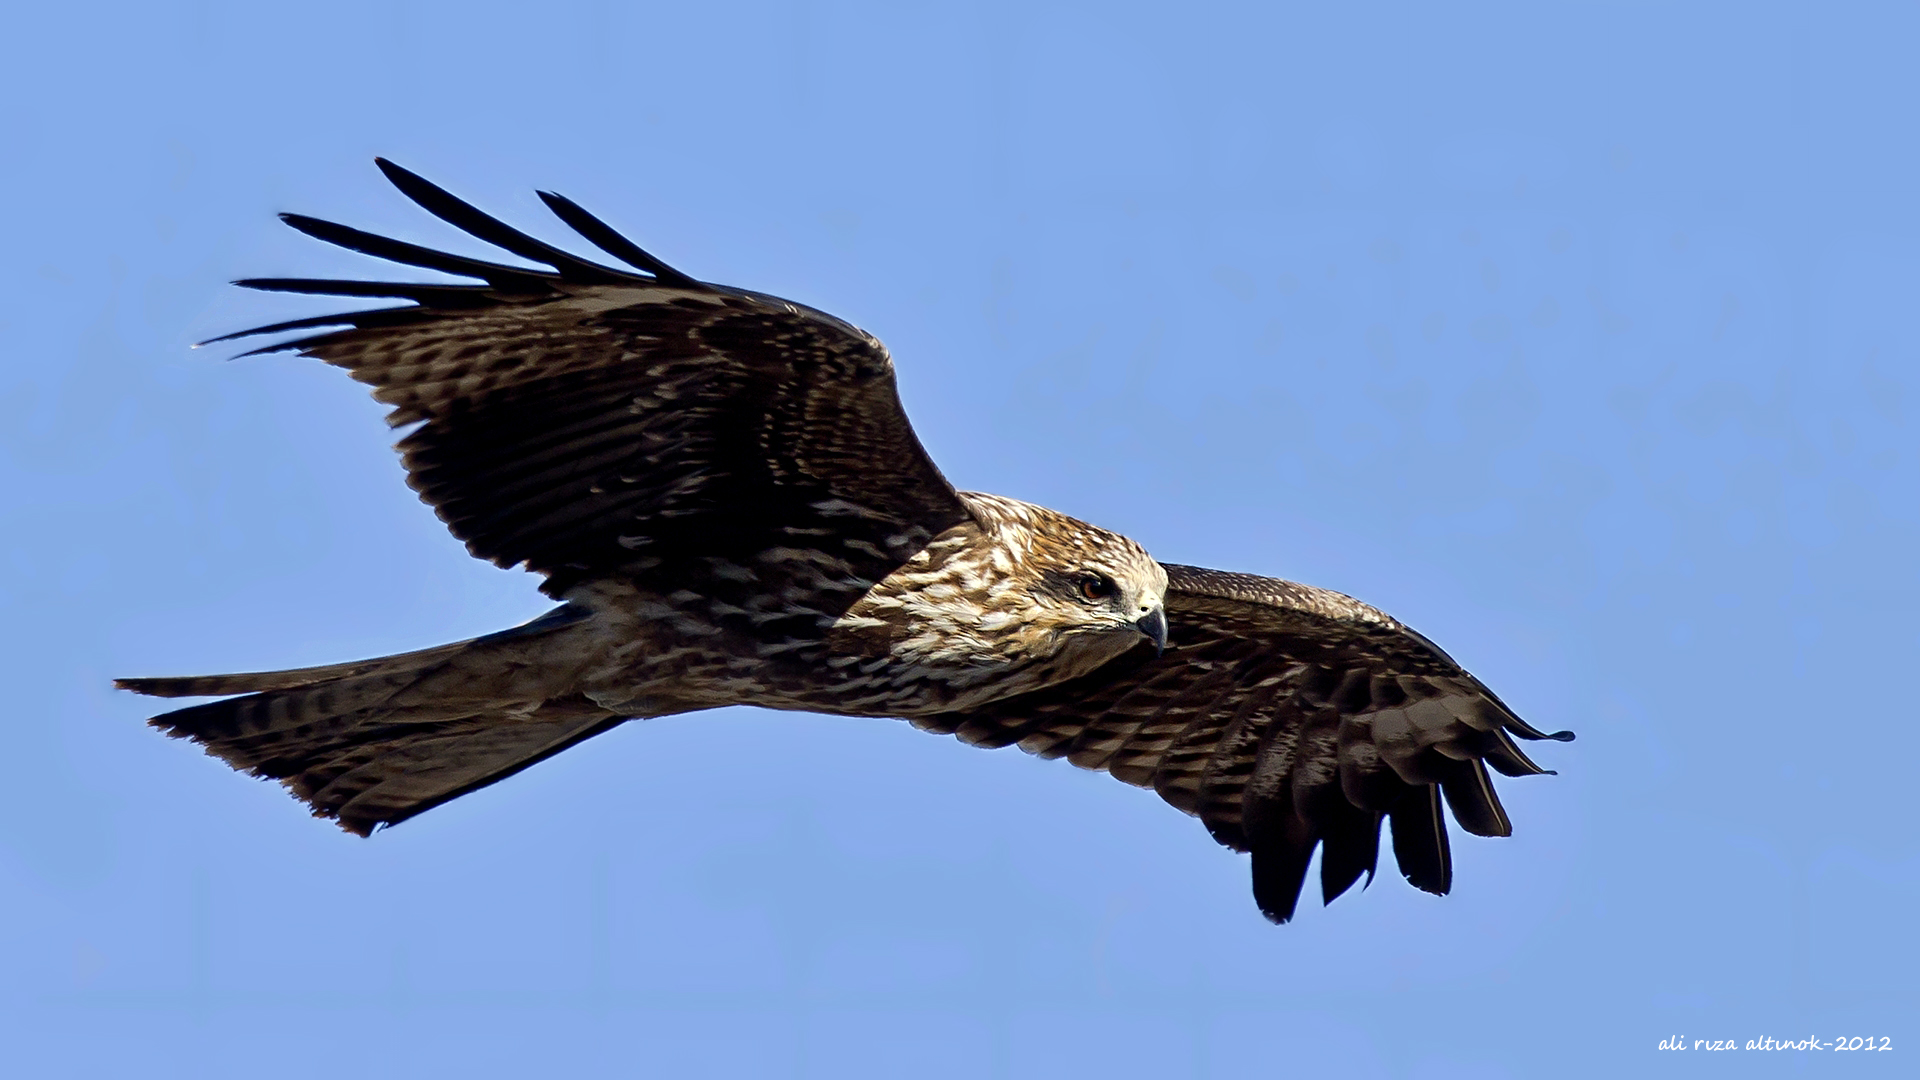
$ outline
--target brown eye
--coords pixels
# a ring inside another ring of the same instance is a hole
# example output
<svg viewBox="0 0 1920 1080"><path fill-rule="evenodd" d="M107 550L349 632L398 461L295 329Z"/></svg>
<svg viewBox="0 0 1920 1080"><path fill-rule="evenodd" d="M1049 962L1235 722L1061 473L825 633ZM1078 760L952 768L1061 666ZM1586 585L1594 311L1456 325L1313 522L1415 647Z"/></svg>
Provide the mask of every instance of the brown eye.
<svg viewBox="0 0 1920 1080"><path fill-rule="evenodd" d="M1081 575L1078 584L1078 590L1084 598L1091 601L1103 599L1113 594L1116 588L1115 583L1105 575L1091 572Z"/></svg>

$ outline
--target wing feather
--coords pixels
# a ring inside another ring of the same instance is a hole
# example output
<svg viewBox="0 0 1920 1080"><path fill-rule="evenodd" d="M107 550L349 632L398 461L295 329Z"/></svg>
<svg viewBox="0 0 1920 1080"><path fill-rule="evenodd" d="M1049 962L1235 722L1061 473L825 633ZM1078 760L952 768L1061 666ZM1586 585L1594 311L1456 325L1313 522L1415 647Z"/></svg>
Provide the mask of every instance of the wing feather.
<svg viewBox="0 0 1920 1080"><path fill-rule="evenodd" d="M566 197L541 190L538 195L562 221L596 246L604 251L665 283L690 286L698 284L695 279L673 268L644 250L601 220Z"/></svg>
<svg viewBox="0 0 1920 1080"><path fill-rule="evenodd" d="M534 270L460 256L381 236L348 226L305 215L288 213L280 215L282 221L290 227L315 239L360 253L398 263L455 275L483 279L497 292L541 295L554 294L555 276Z"/></svg>
<svg viewBox="0 0 1920 1080"><path fill-rule="evenodd" d="M1393 850L1403 875L1414 887L1436 895L1446 895L1451 889L1452 872L1449 838L1439 806L1440 797L1436 788L1429 785L1410 789L1391 813Z"/></svg>
<svg viewBox="0 0 1920 1080"><path fill-rule="evenodd" d="M542 573L546 592L559 597L584 580L624 576L660 591L711 584L720 600L744 602L704 576L713 558L742 565L767 549L809 536L840 576L822 585L813 571L799 587L836 593L816 608L827 611L893 570L926 539L968 518L964 505L921 447L900 406L890 359L878 341L836 318L779 298L699 282L650 255L571 201L545 192L541 197L563 222L640 273L594 263L514 228L392 162L376 159L387 179L429 213L542 269L458 256L303 215L282 215L290 226L317 239L389 261L469 278L484 284L425 284L285 278L245 279L243 286L280 291L411 300L415 306L289 320L218 339L331 327L336 329L254 350L295 350L344 368L390 408L389 423L416 426L399 444L410 484L477 557ZM796 586L796 581L760 580L766 590Z"/></svg>
<svg viewBox="0 0 1920 1080"><path fill-rule="evenodd" d="M396 188L430 213L467 233L509 252L552 267L563 281L597 284L619 284L631 279L631 275L595 264L537 239L483 212L416 174L385 159L376 157L375 164Z"/></svg>
<svg viewBox="0 0 1920 1080"><path fill-rule="evenodd" d="M1477 835L1509 836L1512 826L1493 788L1486 764L1512 776L1545 772L1517 749L1514 739L1570 739L1570 733L1545 734L1527 725L1446 654L1387 615L1341 594L1271 579L1168 564L1169 647L1159 659L1143 647L1076 681L960 714L915 720L924 729L953 732L978 745L1011 746L1107 771L1126 782L1155 788L1170 804L1197 815L1221 844L1251 853L1255 897L1266 916L1282 923L1292 917L1315 850L1321 850L1320 888L1327 903L1375 872L1382 823L1391 820L1395 858L1409 883L1440 894L1451 887L1451 856L1441 804L1443 798L1462 828Z"/></svg>

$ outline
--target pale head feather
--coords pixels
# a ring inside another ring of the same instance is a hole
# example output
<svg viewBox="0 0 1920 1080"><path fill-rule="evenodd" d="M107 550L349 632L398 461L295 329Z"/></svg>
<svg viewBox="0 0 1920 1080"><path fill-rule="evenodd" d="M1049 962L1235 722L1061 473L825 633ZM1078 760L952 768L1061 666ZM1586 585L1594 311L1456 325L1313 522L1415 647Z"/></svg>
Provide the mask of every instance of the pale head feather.
<svg viewBox="0 0 1920 1080"><path fill-rule="evenodd" d="M856 603L838 624L871 644L883 646L903 676L927 685L929 710L966 707L1034 690L1085 674L1145 641L1135 623L1163 607L1167 581L1164 569L1137 544L1127 538L1036 505L995 495L960 493L975 520L946 531Z"/></svg>

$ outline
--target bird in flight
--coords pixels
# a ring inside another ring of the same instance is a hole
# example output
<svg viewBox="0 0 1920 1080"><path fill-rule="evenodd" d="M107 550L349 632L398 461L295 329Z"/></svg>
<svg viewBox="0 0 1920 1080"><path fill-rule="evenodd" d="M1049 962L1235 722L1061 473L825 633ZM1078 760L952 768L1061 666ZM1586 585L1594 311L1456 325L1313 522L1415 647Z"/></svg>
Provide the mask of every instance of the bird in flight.
<svg viewBox="0 0 1920 1080"><path fill-rule="evenodd" d="M241 770L280 781L318 815L362 836L497 781L626 721L733 705L895 719L984 748L1015 746L1145 787L1201 820L1218 843L1250 854L1255 901L1271 921L1292 919L1316 847L1325 903L1374 873L1384 820L1400 871L1419 890L1447 894L1452 868L1442 801L1468 833L1505 837L1512 829L1487 773L1542 774L1514 740L1572 739L1532 728L1434 644L1383 612L1339 593L1276 579L1158 562L1133 540L1025 501L954 489L921 447L899 403L891 358L878 340L838 318L774 296L702 282L663 263L564 196L539 194L560 220L627 269L587 260L512 228L393 163L376 159L388 180L431 214L542 269L457 256L302 215L282 215L296 231L367 255L468 279L459 285L269 277L236 282L254 289L410 301L403 306L280 322L216 339L296 333L252 352L294 351L344 369L388 406L409 483L477 558L534 571L558 607L524 625L468 641L369 660L266 673L119 679L117 686L153 696L222 696L151 720Z"/></svg>

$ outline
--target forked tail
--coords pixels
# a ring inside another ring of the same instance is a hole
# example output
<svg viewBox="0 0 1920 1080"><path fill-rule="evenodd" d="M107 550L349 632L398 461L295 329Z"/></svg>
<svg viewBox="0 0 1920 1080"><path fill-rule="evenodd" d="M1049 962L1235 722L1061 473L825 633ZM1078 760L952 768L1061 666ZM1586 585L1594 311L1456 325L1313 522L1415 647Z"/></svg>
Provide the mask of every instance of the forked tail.
<svg viewBox="0 0 1920 1080"><path fill-rule="evenodd" d="M281 672L116 680L117 687L159 697L243 694L155 716L149 723L172 736L190 738L238 769L280 781L319 815L363 836L506 777L621 722L625 718L602 709L572 688L587 657L588 612L568 605L515 629L469 641L383 658Z"/></svg>

